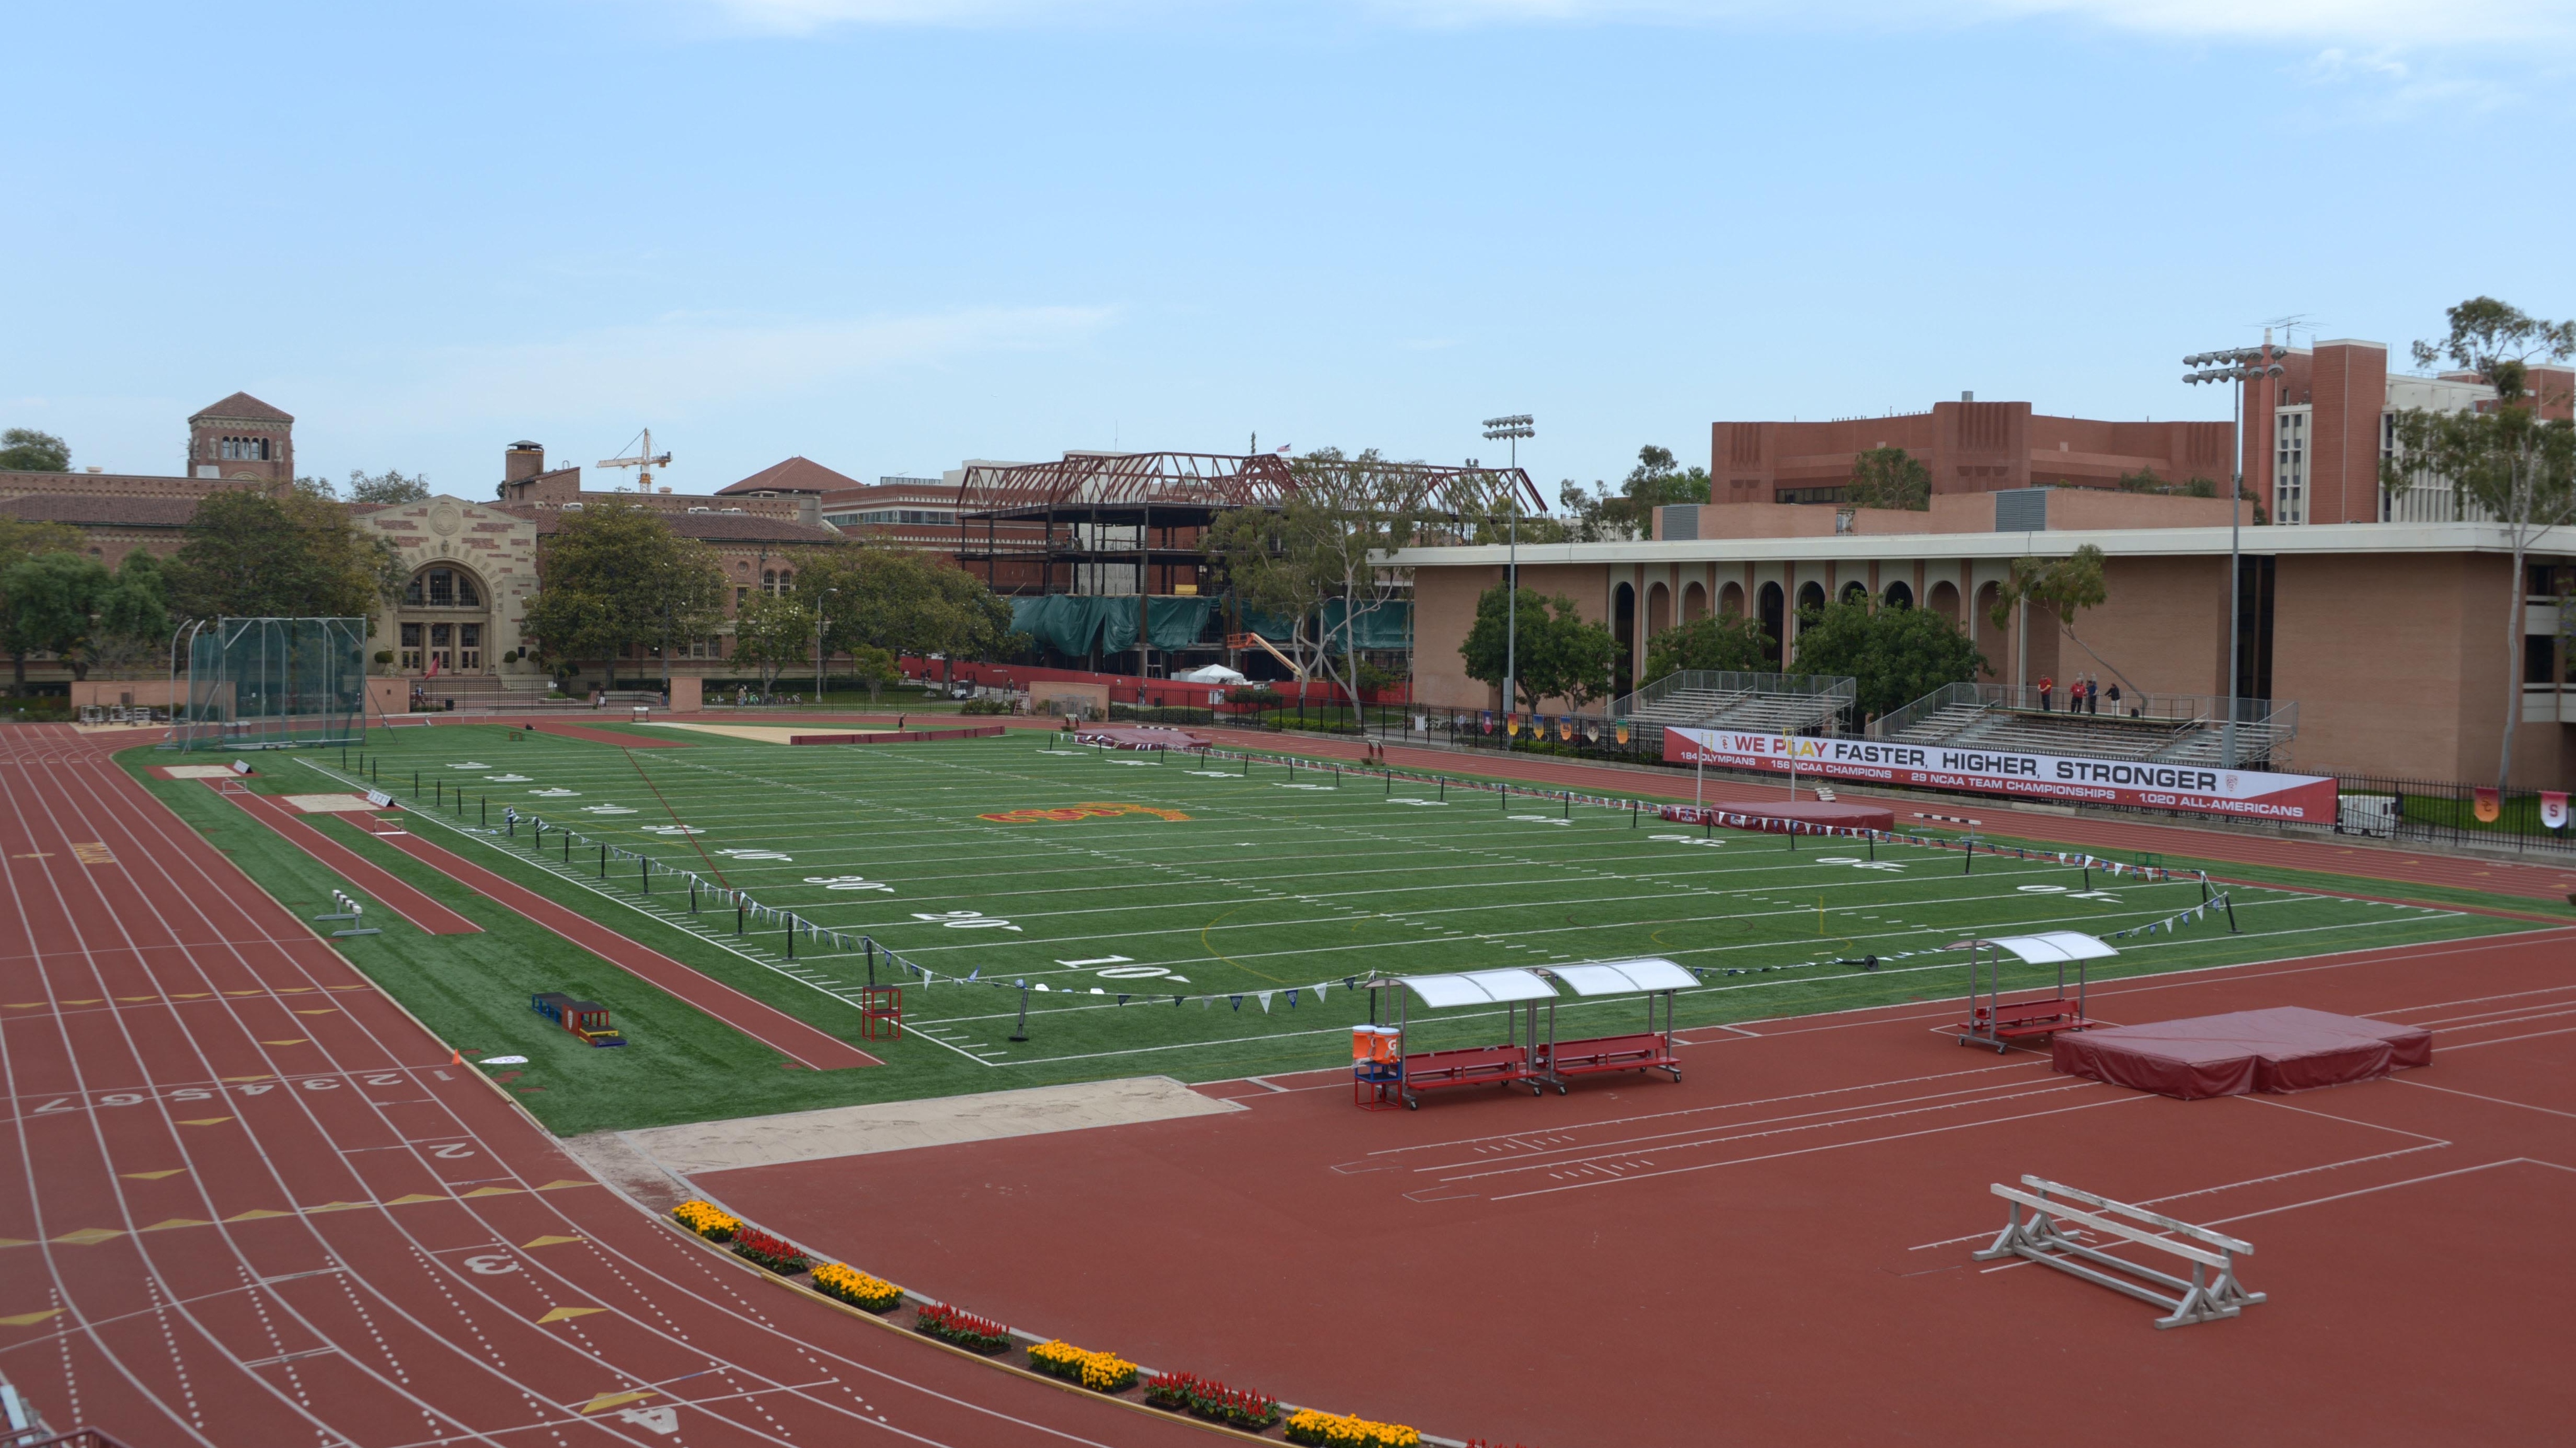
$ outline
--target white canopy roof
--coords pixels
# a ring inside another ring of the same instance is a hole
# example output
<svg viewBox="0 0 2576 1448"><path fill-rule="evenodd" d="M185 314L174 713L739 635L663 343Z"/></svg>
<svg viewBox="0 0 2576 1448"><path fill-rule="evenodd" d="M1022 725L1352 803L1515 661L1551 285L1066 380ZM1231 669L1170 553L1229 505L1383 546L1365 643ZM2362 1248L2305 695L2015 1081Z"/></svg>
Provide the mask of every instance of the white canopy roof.
<svg viewBox="0 0 2576 1448"><path fill-rule="evenodd" d="M2056 931L2027 936L1995 938L1980 942L2006 951L2029 963L2058 963L2116 956L2116 950L2097 938L2075 931Z"/></svg>
<svg viewBox="0 0 2576 1448"><path fill-rule="evenodd" d="M1398 977L1395 982L1410 990L1427 1005L1434 1008L1558 998L1553 988L1532 971L1518 967L1454 974Z"/></svg>
<svg viewBox="0 0 2576 1448"><path fill-rule="evenodd" d="M1612 962L1547 967L1548 973L1571 988L1579 997L1683 989L1697 985L1697 978L1687 969L1665 958L1642 958Z"/></svg>
<svg viewBox="0 0 2576 1448"><path fill-rule="evenodd" d="M1173 675L1172 679L1177 682L1220 684L1240 684L1248 682L1248 676L1221 664L1212 664Z"/></svg>

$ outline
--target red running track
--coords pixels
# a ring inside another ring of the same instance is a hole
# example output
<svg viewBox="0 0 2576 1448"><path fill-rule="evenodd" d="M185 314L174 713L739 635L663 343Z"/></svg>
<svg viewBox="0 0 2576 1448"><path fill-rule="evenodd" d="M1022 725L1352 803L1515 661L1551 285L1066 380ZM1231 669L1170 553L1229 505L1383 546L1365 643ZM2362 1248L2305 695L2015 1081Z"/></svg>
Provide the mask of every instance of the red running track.
<svg viewBox="0 0 2576 1448"><path fill-rule="evenodd" d="M325 834L307 817L276 796L240 792L222 795L286 840L376 899L380 904L427 933L439 935L482 933L480 927Z"/></svg>
<svg viewBox="0 0 2576 1448"><path fill-rule="evenodd" d="M0 728L0 1048L15 1146L0 1203L0 1369L56 1426L87 1422L138 1448L294 1445L688 1445L943 1444L960 1448L1203 1443L1187 1426L1008 1374L768 1284L758 1272L660 1224L588 1176L544 1131L446 1050L90 744L58 726ZM112 862L75 859L73 843L102 845Z"/></svg>
<svg viewBox="0 0 2576 1448"><path fill-rule="evenodd" d="M816 1027L413 834L387 837L385 842L589 952L815 1071L881 1065L881 1061Z"/></svg>
<svg viewBox="0 0 2576 1448"><path fill-rule="evenodd" d="M2381 1444L2565 1442L2576 1419L2576 1378L2550 1365L2567 1337L2559 1285L2576 1271L2576 929L2125 981L2092 992L2099 1015L2123 1023L2291 1003L2424 1025L2436 1034L2434 1064L2384 1080L2293 1096L2180 1102L2051 1074L2045 1053L1962 1050L1947 1032L1960 1006L1934 1003L1692 1032L1683 1081L1593 1077L1567 1097L1446 1091L1414 1111L1360 1112L1339 1073L1207 1087L1247 1108L1236 1114L706 1174L701 1189L768 1228L1017 1322L1148 1361L1451 1433L1538 1444L1988 1444L2000 1433L2050 1433L2103 1445L2265 1442ZM2027 1172L2137 1202L2250 1239L2245 1281L2271 1297L2236 1320L2159 1333L2148 1305L2040 1267L1973 1262L2004 1221L1987 1187Z"/></svg>

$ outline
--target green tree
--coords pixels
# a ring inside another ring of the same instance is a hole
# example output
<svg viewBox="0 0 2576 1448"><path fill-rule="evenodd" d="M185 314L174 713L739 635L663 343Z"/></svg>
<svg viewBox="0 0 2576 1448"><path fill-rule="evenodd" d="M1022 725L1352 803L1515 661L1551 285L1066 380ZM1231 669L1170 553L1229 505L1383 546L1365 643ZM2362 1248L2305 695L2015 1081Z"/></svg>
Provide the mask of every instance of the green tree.
<svg viewBox="0 0 2576 1448"><path fill-rule="evenodd" d="M2207 478L2195 476L2180 484L2164 481L2150 468L2143 467L2135 471L2119 475L2116 481L2118 489L2124 492L2187 496L2198 498L2216 498L2219 484Z"/></svg>
<svg viewBox="0 0 2576 1448"><path fill-rule="evenodd" d="M1638 462L1614 492L1597 480L1589 491L1569 478L1560 484L1560 502L1572 514L1571 532L1582 541L1615 541L1650 537L1655 507L1709 502L1711 478L1703 466L1681 467L1671 449L1651 444L1639 448Z"/></svg>
<svg viewBox="0 0 2576 1448"><path fill-rule="evenodd" d="M226 488L204 495L186 527L186 541L166 568L170 607L188 617L365 617L398 595L403 581L394 545L380 534L354 525L342 504L297 490L275 496L248 488Z"/></svg>
<svg viewBox="0 0 2576 1448"><path fill-rule="evenodd" d="M364 504L398 504L424 500L430 496L429 480L423 475L406 476L397 470L371 475L360 469L351 469L347 486L348 502Z"/></svg>
<svg viewBox="0 0 2576 1448"><path fill-rule="evenodd" d="M1740 615L1711 615L1668 629L1650 639L1644 683L1684 670L1756 672L1770 670L1774 642L1756 619Z"/></svg>
<svg viewBox="0 0 2576 1448"><path fill-rule="evenodd" d="M771 694L780 672L812 659L816 636L814 613L796 598L757 591L737 609L732 658L738 664L746 664L758 670L763 698Z"/></svg>
<svg viewBox="0 0 2576 1448"><path fill-rule="evenodd" d="M6 647L12 658L13 692L23 692L25 684L25 653L40 646L27 643L11 623L17 614L8 597L6 579L9 570L19 563L48 553L76 552L86 544L81 530L61 523L28 522L0 513L0 646Z"/></svg>
<svg viewBox="0 0 2576 1448"><path fill-rule="evenodd" d="M711 632L721 623L726 584L717 560L705 545L677 536L656 511L614 498L592 503L577 514L568 513L540 556L540 590L529 599L521 633L538 639L541 656L562 664L597 658L612 677L616 659L635 647L660 649L666 688L673 645Z"/></svg>
<svg viewBox="0 0 2576 1448"><path fill-rule="evenodd" d="M11 428L0 432L0 470L68 472L72 453L64 439L38 430L23 428Z"/></svg>
<svg viewBox="0 0 2576 1448"><path fill-rule="evenodd" d="M111 574L95 560L71 551L47 552L12 564L0 582L0 594L5 594L9 611L6 627L13 651L43 651L55 654L71 669L75 679L86 679L88 665L86 653L99 604L111 585Z"/></svg>
<svg viewBox="0 0 2576 1448"><path fill-rule="evenodd" d="M950 660L990 658L1009 649L1011 608L980 579L945 559L888 543L864 541L808 551L798 557L791 591L802 606L824 618L826 651L864 661L872 650L889 658L940 656Z"/></svg>
<svg viewBox="0 0 2576 1448"><path fill-rule="evenodd" d="M1850 507L1929 511L1933 479L1929 468L1904 447L1886 446L1860 452L1855 458L1851 478L1845 489L1844 502Z"/></svg>
<svg viewBox="0 0 2576 1448"><path fill-rule="evenodd" d="M1609 694L1619 646L1608 627L1583 620L1574 601L1562 595L1552 599L1529 588L1518 589L1516 647L1507 636L1515 606L1511 592L1499 584L1480 595L1475 620L1460 651L1468 676L1498 688L1504 686L1508 663L1517 664L1513 682L1519 698L1515 707L1533 712L1545 698L1562 697L1576 710Z"/></svg>
<svg viewBox="0 0 2576 1448"><path fill-rule="evenodd" d="M1298 488L1276 510L1242 509L1219 515L1202 546L1220 565L1242 604L1292 620L1292 657L1314 659L1316 668L1344 692L1356 718L1362 707L1362 678L1357 640L1371 618L1402 594L1398 582L1372 556L1405 546L1418 536L1428 515L1415 477L1371 449L1350 455L1328 447L1298 458L1293 465Z"/></svg>
<svg viewBox="0 0 2576 1448"><path fill-rule="evenodd" d="M2493 298L2479 296L2448 309L2449 334L2437 341L2417 341L2412 348L2417 364L2428 368L2447 358L2496 390L2496 403L2491 410L2444 413L2409 408L2395 417L2395 451L2382 464L2384 485L2401 495L2421 477L2447 478L2460 501L2486 513L2505 531L2511 554L2504 613L2506 694L2497 777L2500 790L2509 782L2516 730L2521 714L2527 559L2532 542L2546 529L2576 522L2576 424L2546 414L2567 412L2569 397L2535 395L2527 366L2534 358L2564 360L2576 353L2576 321L2545 322Z"/></svg>
<svg viewBox="0 0 2576 1448"><path fill-rule="evenodd" d="M2083 609L2099 606L2106 601L2105 556L2098 546L2086 543L2064 558L2049 559L2027 556L2013 560L1990 614L1997 628L2009 628L2015 611L2025 602L2037 605L2067 627Z"/></svg>
<svg viewBox="0 0 2576 1448"><path fill-rule="evenodd" d="M114 573L106 593L100 600L88 650L91 662L115 675L124 673L145 660L158 657L169 645L170 624L165 567L156 555L139 548L128 553Z"/></svg>
<svg viewBox="0 0 2576 1448"><path fill-rule="evenodd" d="M1856 704L1867 716L1882 717L1951 683L1973 681L1985 667L1985 661L1963 629L1933 610L1880 605L1860 595L1802 614L1795 661L1799 673L1854 677L1857 689Z"/></svg>

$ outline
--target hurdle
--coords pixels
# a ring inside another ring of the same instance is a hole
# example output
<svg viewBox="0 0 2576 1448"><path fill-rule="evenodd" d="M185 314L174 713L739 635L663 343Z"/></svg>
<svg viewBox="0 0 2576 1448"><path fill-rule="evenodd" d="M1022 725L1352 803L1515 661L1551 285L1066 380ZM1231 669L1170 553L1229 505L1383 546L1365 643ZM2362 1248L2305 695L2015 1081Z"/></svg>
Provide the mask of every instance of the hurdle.
<svg viewBox="0 0 2576 1448"><path fill-rule="evenodd" d="M334 939L381 934L381 929L363 926L363 904L336 888L333 893L334 911L311 917L317 921L352 921L350 927L331 931L329 936Z"/></svg>
<svg viewBox="0 0 2576 1448"><path fill-rule="evenodd" d="M2014 1256L2052 1267L2168 1310L2154 1324L2159 1330L2238 1316L2245 1305L2264 1302L2266 1294L2246 1291L2237 1277L2236 1258L2253 1254L2252 1245L2209 1229L2028 1174L2021 1179L2028 1192L1997 1183L1990 1190L2007 1201L2007 1226L1990 1247L1972 1255L1979 1262ZM2132 1244L2172 1254L2193 1264L2188 1280L2076 1242L2059 1229L2060 1219ZM2173 1296L2129 1278L2171 1289ZM2098 1272L2075 1257L2111 1270Z"/></svg>

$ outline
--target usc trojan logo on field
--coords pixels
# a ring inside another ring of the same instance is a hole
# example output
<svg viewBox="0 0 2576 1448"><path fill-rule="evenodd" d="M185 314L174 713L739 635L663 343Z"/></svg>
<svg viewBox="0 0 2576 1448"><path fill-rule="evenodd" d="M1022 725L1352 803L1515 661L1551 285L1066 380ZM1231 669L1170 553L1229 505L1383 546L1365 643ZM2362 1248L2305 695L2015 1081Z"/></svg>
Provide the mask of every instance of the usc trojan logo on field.
<svg viewBox="0 0 2576 1448"><path fill-rule="evenodd" d="M1073 822L1086 819L1126 816L1149 816L1168 821L1185 821L1191 818L1186 812L1124 803L1092 802L1066 807L1025 809L1013 811L981 814L977 818L1000 823Z"/></svg>

